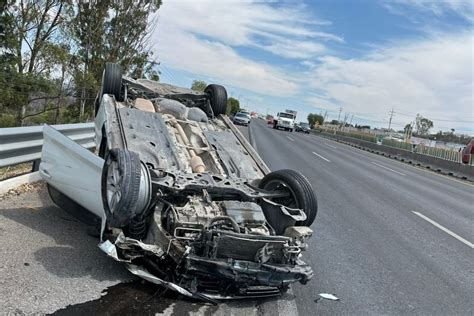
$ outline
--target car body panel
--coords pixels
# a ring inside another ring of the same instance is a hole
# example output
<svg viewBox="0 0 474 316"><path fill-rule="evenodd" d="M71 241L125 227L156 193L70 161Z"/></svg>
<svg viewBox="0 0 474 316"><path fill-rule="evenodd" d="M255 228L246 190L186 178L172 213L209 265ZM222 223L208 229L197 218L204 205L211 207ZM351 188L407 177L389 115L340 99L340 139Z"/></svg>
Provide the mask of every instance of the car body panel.
<svg viewBox="0 0 474 316"><path fill-rule="evenodd" d="M42 152L42 158L39 168L39 172L43 179L58 190L85 208L102 218L104 213L101 195L101 185L100 181L104 160L60 133L51 126L45 125L43 129L44 141Z"/></svg>

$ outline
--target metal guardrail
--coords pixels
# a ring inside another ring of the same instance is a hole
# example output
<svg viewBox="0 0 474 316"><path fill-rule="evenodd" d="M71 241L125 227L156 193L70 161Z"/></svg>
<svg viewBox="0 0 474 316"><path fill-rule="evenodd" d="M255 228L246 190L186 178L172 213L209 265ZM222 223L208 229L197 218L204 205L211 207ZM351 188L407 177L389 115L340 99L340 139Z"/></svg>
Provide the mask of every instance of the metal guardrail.
<svg viewBox="0 0 474 316"><path fill-rule="evenodd" d="M432 147L426 146L422 144L415 145L410 143L405 142L401 142L391 139L384 138L380 140L382 145L394 148L405 150L410 152L419 154L431 157L435 157L444 160L457 163L462 164L462 156L463 156L461 151L449 149ZM333 135L334 137L339 136L347 137L357 139L374 143L377 143L378 137L365 133L359 133L339 131L328 130L320 129L318 133L322 132L326 134ZM464 163L467 165L474 166L474 159L472 154L468 163Z"/></svg>
<svg viewBox="0 0 474 316"><path fill-rule="evenodd" d="M459 163L462 163L462 152L455 150L440 148L431 147L420 144L421 145L417 145L414 149L414 152L430 156L436 157L442 159L451 161Z"/></svg>
<svg viewBox="0 0 474 316"><path fill-rule="evenodd" d="M43 142L43 126L33 126L27 127L0 128L0 167L4 167L37 160L41 158L41 153ZM53 125L53 127L63 134L84 147L89 149L95 147L95 140L94 123L81 123L77 124L73 124Z"/></svg>

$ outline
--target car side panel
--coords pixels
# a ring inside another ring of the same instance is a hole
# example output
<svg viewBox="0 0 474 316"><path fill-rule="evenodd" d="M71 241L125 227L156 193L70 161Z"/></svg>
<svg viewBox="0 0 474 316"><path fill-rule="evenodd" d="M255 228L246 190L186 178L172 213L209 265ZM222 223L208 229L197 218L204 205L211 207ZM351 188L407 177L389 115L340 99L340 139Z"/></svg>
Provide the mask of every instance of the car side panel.
<svg viewBox="0 0 474 316"><path fill-rule="evenodd" d="M41 161L39 169L40 174L46 182L82 206L96 215L102 217L104 213L101 195L101 177L104 160L60 133L52 127L45 125L43 130L44 144L43 144Z"/></svg>

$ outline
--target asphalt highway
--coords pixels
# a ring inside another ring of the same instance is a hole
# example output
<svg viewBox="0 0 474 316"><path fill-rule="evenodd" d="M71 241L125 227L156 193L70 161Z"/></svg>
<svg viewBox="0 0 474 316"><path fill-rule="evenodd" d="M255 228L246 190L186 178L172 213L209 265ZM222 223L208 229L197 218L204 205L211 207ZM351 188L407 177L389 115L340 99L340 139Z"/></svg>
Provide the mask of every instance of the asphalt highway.
<svg viewBox="0 0 474 316"><path fill-rule="evenodd" d="M311 264L316 275L307 285L295 285L285 296L264 300L233 301L214 306L188 300L169 292L165 293L134 278L118 263L106 257L97 247L98 239L88 234L88 227L51 203L43 184L34 190L0 200L0 312L20 314L43 313L76 314L113 314L118 315L141 314L188 315L284 315L385 314L474 315L474 231L473 184L421 169L317 136L275 130L260 120L252 120L250 127L238 127L272 170L287 168L299 170L310 180L318 196L319 211L312 228L315 232L303 259ZM321 299L319 293L331 293L340 301Z"/></svg>
<svg viewBox="0 0 474 316"><path fill-rule="evenodd" d="M310 181L317 193L319 208L316 220L312 227L314 234L304 258L313 266L315 277L306 285L297 285L293 287L299 315L332 314L422 314L436 315L474 314L474 184L444 176L314 135L275 130L263 120L253 119L249 127L250 141L271 170L289 168L302 172ZM318 299L318 293L332 293L341 300L337 301Z"/></svg>

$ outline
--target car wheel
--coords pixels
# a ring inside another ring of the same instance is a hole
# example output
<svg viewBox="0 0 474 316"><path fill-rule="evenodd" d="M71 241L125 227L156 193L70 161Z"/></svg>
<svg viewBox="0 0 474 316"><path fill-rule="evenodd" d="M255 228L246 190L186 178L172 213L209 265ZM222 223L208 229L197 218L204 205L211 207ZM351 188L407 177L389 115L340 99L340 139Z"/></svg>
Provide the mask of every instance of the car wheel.
<svg viewBox="0 0 474 316"><path fill-rule="evenodd" d="M103 206L109 225L113 227L123 227L129 224L130 220L136 216L141 214L148 208L151 197L151 182L147 167L141 163L137 153L128 150L115 148L110 150L106 158L102 172L101 185Z"/></svg>
<svg viewBox="0 0 474 316"><path fill-rule="evenodd" d="M316 195L310 183L306 177L297 171L288 169L283 169L281 170L275 171L268 174L261 180L259 187L265 190L271 191L280 190L287 190L290 195L289 197L279 198L274 198L273 201L277 203L281 204L290 208L297 208L303 210L307 217L305 221L297 222L297 226L309 226L314 222L317 212L317 208L318 208Z"/></svg>
<svg viewBox="0 0 474 316"><path fill-rule="evenodd" d="M205 88L204 92L208 94L209 95L211 107L215 117L221 114L225 114L227 107L227 94L226 90L223 86L214 84L210 84Z"/></svg>
<svg viewBox="0 0 474 316"><path fill-rule="evenodd" d="M116 63L106 63L105 69L103 73L102 86L102 95L107 94L115 95L114 96L117 101L121 101L122 77L122 69L120 65Z"/></svg>

